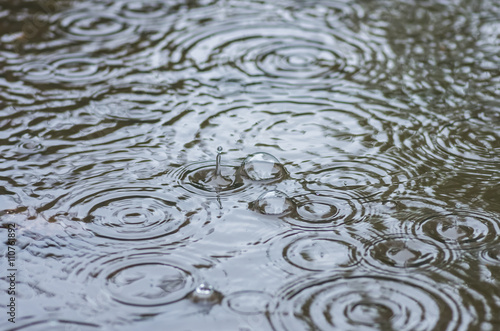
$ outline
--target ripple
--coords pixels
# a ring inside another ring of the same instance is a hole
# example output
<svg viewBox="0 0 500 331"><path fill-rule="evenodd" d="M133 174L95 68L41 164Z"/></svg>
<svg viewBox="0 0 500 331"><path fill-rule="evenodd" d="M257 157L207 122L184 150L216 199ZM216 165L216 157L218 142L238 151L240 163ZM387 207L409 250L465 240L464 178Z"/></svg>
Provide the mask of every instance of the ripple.
<svg viewBox="0 0 500 331"><path fill-rule="evenodd" d="M178 180L179 186L192 193L203 196L215 197L218 196L232 195L238 192L244 191L248 185L242 180L237 167L221 165L220 169L220 175L216 175L216 167L214 163L208 162L198 162L186 166L173 173Z"/></svg>
<svg viewBox="0 0 500 331"><path fill-rule="evenodd" d="M102 290L110 293L113 300L126 305L146 307L164 305L181 300L186 297L196 288L197 276L196 269L188 263L184 257L177 257L166 254L154 253L144 253L140 254L134 254L124 257L115 258L102 264L103 270L97 271L93 271L93 274L98 273L97 277L101 284Z"/></svg>
<svg viewBox="0 0 500 331"><path fill-rule="evenodd" d="M71 319L60 318L62 319L51 319L37 320L29 322L20 321L21 325L11 328L7 328L6 331L16 331L20 330L33 331L39 330L41 331L49 329L52 330L96 330L101 329L100 325L89 322L69 320Z"/></svg>
<svg viewBox="0 0 500 331"><path fill-rule="evenodd" d="M268 304L271 302L272 296L266 292L258 291L240 291L229 294L226 299L227 305L231 310L240 314L247 315L255 315L265 313L267 309Z"/></svg>
<svg viewBox="0 0 500 331"><path fill-rule="evenodd" d="M78 10L65 12L59 20L58 25L59 30L68 38L79 41L94 41L115 40L119 38L124 38L133 32L133 27L128 25L125 21L121 21L118 16L108 12L108 10L104 7L100 8L96 7L92 11Z"/></svg>
<svg viewBox="0 0 500 331"><path fill-rule="evenodd" d="M498 134L500 127L491 122L484 122L479 119L470 118L462 121L458 121L443 127L439 133L436 140L437 147L443 152L457 158L463 159L471 162L492 163L498 165L500 162L500 135Z"/></svg>
<svg viewBox="0 0 500 331"><path fill-rule="evenodd" d="M498 240L500 229L498 220L486 215L467 212L453 212L455 213L444 214L431 216L419 221L405 224L407 231L420 238L428 238L434 241L446 244L453 249L468 249L477 248Z"/></svg>
<svg viewBox="0 0 500 331"><path fill-rule="evenodd" d="M481 252L481 256L487 264L491 264L496 266L500 266L500 246L494 246L484 250Z"/></svg>
<svg viewBox="0 0 500 331"><path fill-rule="evenodd" d="M89 106L90 112L103 117L120 120L151 121L167 120L179 114L179 112L185 109L185 100L179 100L178 96L178 92L166 85L143 84L137 83L129 83L131 84L114 85L97 92L93 95Z"/></svg>
<svg viewBox="0 0 500 331"><path fill-rule="evenodd" d="M446 245L437 245L436 242L423 240L416 237L412 237L401 235L392 235L371 243L365 255L365 258L369 264L384 271L388 268L403 269L409 269L436 268L440 270L454 259L454 254Z"/></svg>
<svg viewBox="0 0 500 331"><path fill-rule="evenodd" d="M12 67L13 70L21 72L14 75L22 75L23 80L35 83L70 83L73 85L78 85L85 86L85 84L102 82L112 78L118 75L122 72L117 64L107 60L91 57L87 54L74 53L61 55L45 61L37 61L24 63L19 67Z"/></svg>
<svg viewBox="0 0 500 331"><path fill-rule="evenodd" d="M268 255L273 265L277 265L283 270L291 274L295 274L291 267L308 271L322 271L345 270L358 264L361 260L361 256L359 248L360 243L345 233L336 232L326 234L318 233L310 234L294 233L279 237L269 246Z"/></svg>
<svg viewBox="0 0 500 331"><path fill-rule="evenodd" d="M330 227L363 220L364 214L364 207L357 201L355 196L342 192L315 191L315 193L292 197L297 209L294 213L285 218L285 221L303 228L311 229L332 228Z"/></svg>
<svg viewBox="0 0 500 331"><path fill-rule="evenodd" d="M172 1L160 1L156 0L152 1L138 1L132 0L130 1L125 1L121 3L117 13L124 21L142 25L152 26L156 26L159 24L165 24L169 18L175 18L174 14L178 14L181 9L186 6L185 2L176 0Z"/></svg>
<svg viewBox="0 0 500 331"><path fill-rule="evenodd" d="M458 304L459 300L452 295L452 291L443 285L438 289L429 283L406 278L402 279L389 277L367 276L338 276L310 281L300 281L287 286L283 292L277 296L276 310L271 316L272 325L278 329L291 329L346 330L354 329L359 330L431 330L435 329L446 330L452 330L466 328L466 323L469 317L469 312L460 308Z"/></svg>
<svg viewBox="0 0 500 331"><path fill-rule="evenodd" d="M197 226L198 222L205 222L205 215L193 206L188 206L187 210L182 208L185 202L160 188L124 186L116 188L89 188L85 191L73 195L71 199L66 199L64 206L59 207L55 213L53 208L47 212L49 220L67 222L67 220L84 222L85 228L96 236L109 239L125 241L140 241L166 237L182 236L189 237L198 231Z"/></svg>

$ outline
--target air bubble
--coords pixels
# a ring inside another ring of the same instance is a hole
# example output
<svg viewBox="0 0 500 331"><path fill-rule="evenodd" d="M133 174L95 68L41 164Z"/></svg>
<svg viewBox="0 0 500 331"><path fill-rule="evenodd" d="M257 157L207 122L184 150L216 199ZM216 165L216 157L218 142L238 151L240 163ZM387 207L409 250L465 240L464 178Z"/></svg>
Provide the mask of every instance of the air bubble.
<svg viewBox="0 0 500 331"><path fill-rule="evenodd" d="M263 152L259 152L249 156L244 160L241 166L241 169L244 175L250 179L256 181L260 181L277 180L282 179L286 175L286 171L283 165L272 155L268 153Z"/></svg>
<svg viewBox="0 0 500 331"><path fill-rule="evenodd" d="M295 205L291 198L290 198L283 192L277 190L273 190L263 194L254 202L252 204L253 209L263 214L270 215L285 215L291 212L295 207Z"/></svg>
<svg viewBox="0 0 500 331"><path fill-rule="evenodd" d="M191 293L191 300L196 303L215 304L222 302L222 294L215 290L213 286L206 282L203 282L197 286L195 290Z"/></svg>

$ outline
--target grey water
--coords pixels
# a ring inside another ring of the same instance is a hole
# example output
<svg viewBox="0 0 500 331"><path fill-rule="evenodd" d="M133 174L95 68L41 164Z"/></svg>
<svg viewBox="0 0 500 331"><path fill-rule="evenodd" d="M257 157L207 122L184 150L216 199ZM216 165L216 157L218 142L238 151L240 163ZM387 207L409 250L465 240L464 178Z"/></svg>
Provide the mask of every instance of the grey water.
<svg viewBox="0 0 500 331"><path fill-rule="evenodd" d="M498 330L500 326L500 2L495 0L260 0L6 0L0 1L0 301L0 330ZM8 247L16 249L16 323L8 321ZM15 227L16 244L8 241L9 227Z"/></svg>

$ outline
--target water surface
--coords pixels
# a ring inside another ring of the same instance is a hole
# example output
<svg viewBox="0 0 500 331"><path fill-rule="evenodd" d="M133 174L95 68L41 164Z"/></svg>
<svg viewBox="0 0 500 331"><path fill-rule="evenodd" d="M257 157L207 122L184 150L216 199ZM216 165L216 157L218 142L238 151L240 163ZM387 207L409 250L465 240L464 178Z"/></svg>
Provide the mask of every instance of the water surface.
<svg viewBox="0 0 500 331"><path fill-rule="evenodd" d="M0 324L6 330L311 330L494 330L500 327L500 79L500 4L493 0L458 0L400 1L393 0L179 1L34 1L0 1L0 216L3 228L16 224L18 315L14 326L3 315ZM2 231L2 261L6 261L7 231ZM2 292L9 286L2 276Z"/></svg>

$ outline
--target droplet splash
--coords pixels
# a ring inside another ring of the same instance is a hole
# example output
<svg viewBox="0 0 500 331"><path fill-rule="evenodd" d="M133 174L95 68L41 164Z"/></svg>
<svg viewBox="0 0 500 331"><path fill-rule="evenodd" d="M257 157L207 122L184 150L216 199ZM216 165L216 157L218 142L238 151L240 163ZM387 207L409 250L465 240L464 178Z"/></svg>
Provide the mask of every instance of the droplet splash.
<svg viewBox="0 0 500 331"><path fill-rule="evenodd" d="M284 192L275 190L264 193L257 200L250 204L250 207L256 211L266 215L275 215L282 216L287 214L291 212L295 209L295 205L292 199L287 196Z"/></svg>
<svg viewBox="0 0 500 331"><path fill-rule="evenodd" d="M282 179L286 176L286 171L283 165L272 155L268 153L263 152L259 152L249 156L244 160L241 166L242 173L247 177L252 180L257 181L273 181Z"/></svg>

